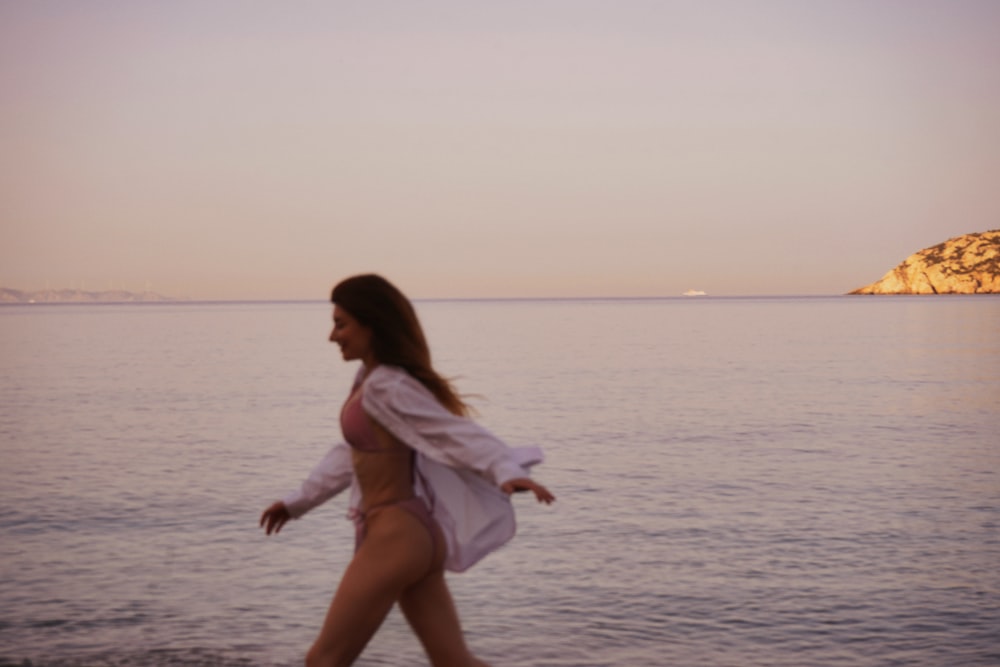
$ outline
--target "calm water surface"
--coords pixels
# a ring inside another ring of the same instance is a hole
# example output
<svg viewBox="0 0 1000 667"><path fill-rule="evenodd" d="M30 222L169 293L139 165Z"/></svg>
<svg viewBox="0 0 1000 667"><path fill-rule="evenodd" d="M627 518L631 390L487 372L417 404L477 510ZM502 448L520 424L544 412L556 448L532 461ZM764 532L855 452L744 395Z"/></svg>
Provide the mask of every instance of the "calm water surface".
<svg viewBox="0 0 1000 667"><path fill-rule="evenodd" d="M475 399L480 421L513 443L540 443L549 457L537 473L560 497L551 508L518 496L520 535L506 548L451 581L469 640L480 656L496 665L571 667L647 665L750 666L999 665L1000 647L1000 298L980 296L429 302L418 303L439 368ZM294 486L339 435L336 415L354 371L328 342L329 308L323 303L3 306L0 314L0 666L299 666L354 546L341 497L268 539L255 527L262 507ZM407 667L426 664L418 643L395 612L357 664Z"/></svg>

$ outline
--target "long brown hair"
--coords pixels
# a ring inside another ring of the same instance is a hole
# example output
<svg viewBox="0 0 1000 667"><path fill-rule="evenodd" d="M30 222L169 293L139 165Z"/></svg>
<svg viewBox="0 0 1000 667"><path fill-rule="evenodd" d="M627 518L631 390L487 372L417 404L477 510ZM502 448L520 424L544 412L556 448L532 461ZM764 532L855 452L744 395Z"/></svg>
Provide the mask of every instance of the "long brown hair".
<svg viewBox="0 0 1000 667"><path fill-rule="evenodd" d="M455 414L464 415L468 413L468 409L447 380L439 375L432 367L430 351L414 308L401 291L381 276L373 274L364 274L347 278L334 287L331 294L331 301L344 309L362 325L372 330L371 342L373 354L378 362L401 367L429 390L447 410Z"/></svg>

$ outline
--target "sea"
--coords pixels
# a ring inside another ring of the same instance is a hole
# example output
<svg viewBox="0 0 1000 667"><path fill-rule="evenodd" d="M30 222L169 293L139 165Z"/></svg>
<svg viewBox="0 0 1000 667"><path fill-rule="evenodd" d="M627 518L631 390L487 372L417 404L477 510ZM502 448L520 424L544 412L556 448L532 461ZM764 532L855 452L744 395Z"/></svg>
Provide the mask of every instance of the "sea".
<svg viewBox="0 0 1000 667"><path fill-rule="evenodd" d="M476 407L476 420L511 444L540 444L547 459L533 474L558 496L551 507L517 494L518 534L507 546L449 580L470 647L493 667L751 667L1000 666L1000 297L951 295L625 299L416 301L438 367ZM296 486L340 435L337 414L356 370L329 341L330 304L306 302L8 305L0 307L0 667L288 667L301 665L354 547L345 497L335 498L268 538L257 524L263 508ZM428 662L400 613L393 611L356 665L420 667Z"/></svg>

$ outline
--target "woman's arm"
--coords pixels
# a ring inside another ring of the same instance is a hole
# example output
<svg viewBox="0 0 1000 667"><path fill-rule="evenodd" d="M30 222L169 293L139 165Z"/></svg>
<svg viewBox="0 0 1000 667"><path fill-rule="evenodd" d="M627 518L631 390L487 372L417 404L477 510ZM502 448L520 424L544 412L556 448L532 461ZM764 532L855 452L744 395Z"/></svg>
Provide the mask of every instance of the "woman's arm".
<svg viewBox="0 0 1000 667"><path fill-rule="evenodd" d="M509 481L529 478L527 468L521 464L519 453L482 426L467 418L453 414L444 408L426 388L400 368L378 366L369 376L364 385L363 405L367 413L394 436L430 458L451 467L475 470L499 486ZM540 451L535 448L536 458L540 459Z"/></svg>
<svg viewBox="0 0 1000 667"><path fill-rule="evenodd" d="M310 510L328 500L350 486L353 475L350 450L345 443L338 443L326 453L303 482L299 489L286 495L283 499L274 503L264 511L261 517L260 524L268 534L279 532L282 526L290 519L298 518Z"/></svg>
<svg viewBox="0 0 1000 667"><path fill-rule="evenodd" d="M287 508L283 501L276 501L263 512L260 519L260 526L265 528L266 535L279 533L284 524L291 518Z"/></svg>
<svg viewBox="0 0 1000 667"><path fill-rule="evenodd" d="M539 502L550 504L555 500L555 496L544 486L535 482L529 478L522 478L509 480L501 484L501 490L508 494L524 491L532 491Z"/></svg>

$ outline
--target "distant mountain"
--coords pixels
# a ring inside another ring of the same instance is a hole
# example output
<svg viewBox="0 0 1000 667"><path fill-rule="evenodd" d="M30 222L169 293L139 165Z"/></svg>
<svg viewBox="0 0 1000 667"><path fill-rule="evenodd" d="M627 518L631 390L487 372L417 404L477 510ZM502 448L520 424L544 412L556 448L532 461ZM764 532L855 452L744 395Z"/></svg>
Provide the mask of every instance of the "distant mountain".
<svg viewBox="0 0 1000 667"><path fill-rule="evenodd" d="M854 290L849 294L957 294L1000 293L1000 229L959 236L913 254L879 280L864 287Z"/></svg>
<svg viewBox="0 0 1000 667"><path fill-rule="evenodd" d="M137 293L123 290L89 291L70 289L66 289L31 291L25 291L7 288L0 288L0 303L118 303L171 301L175 300L150 291Z"/></svg>

